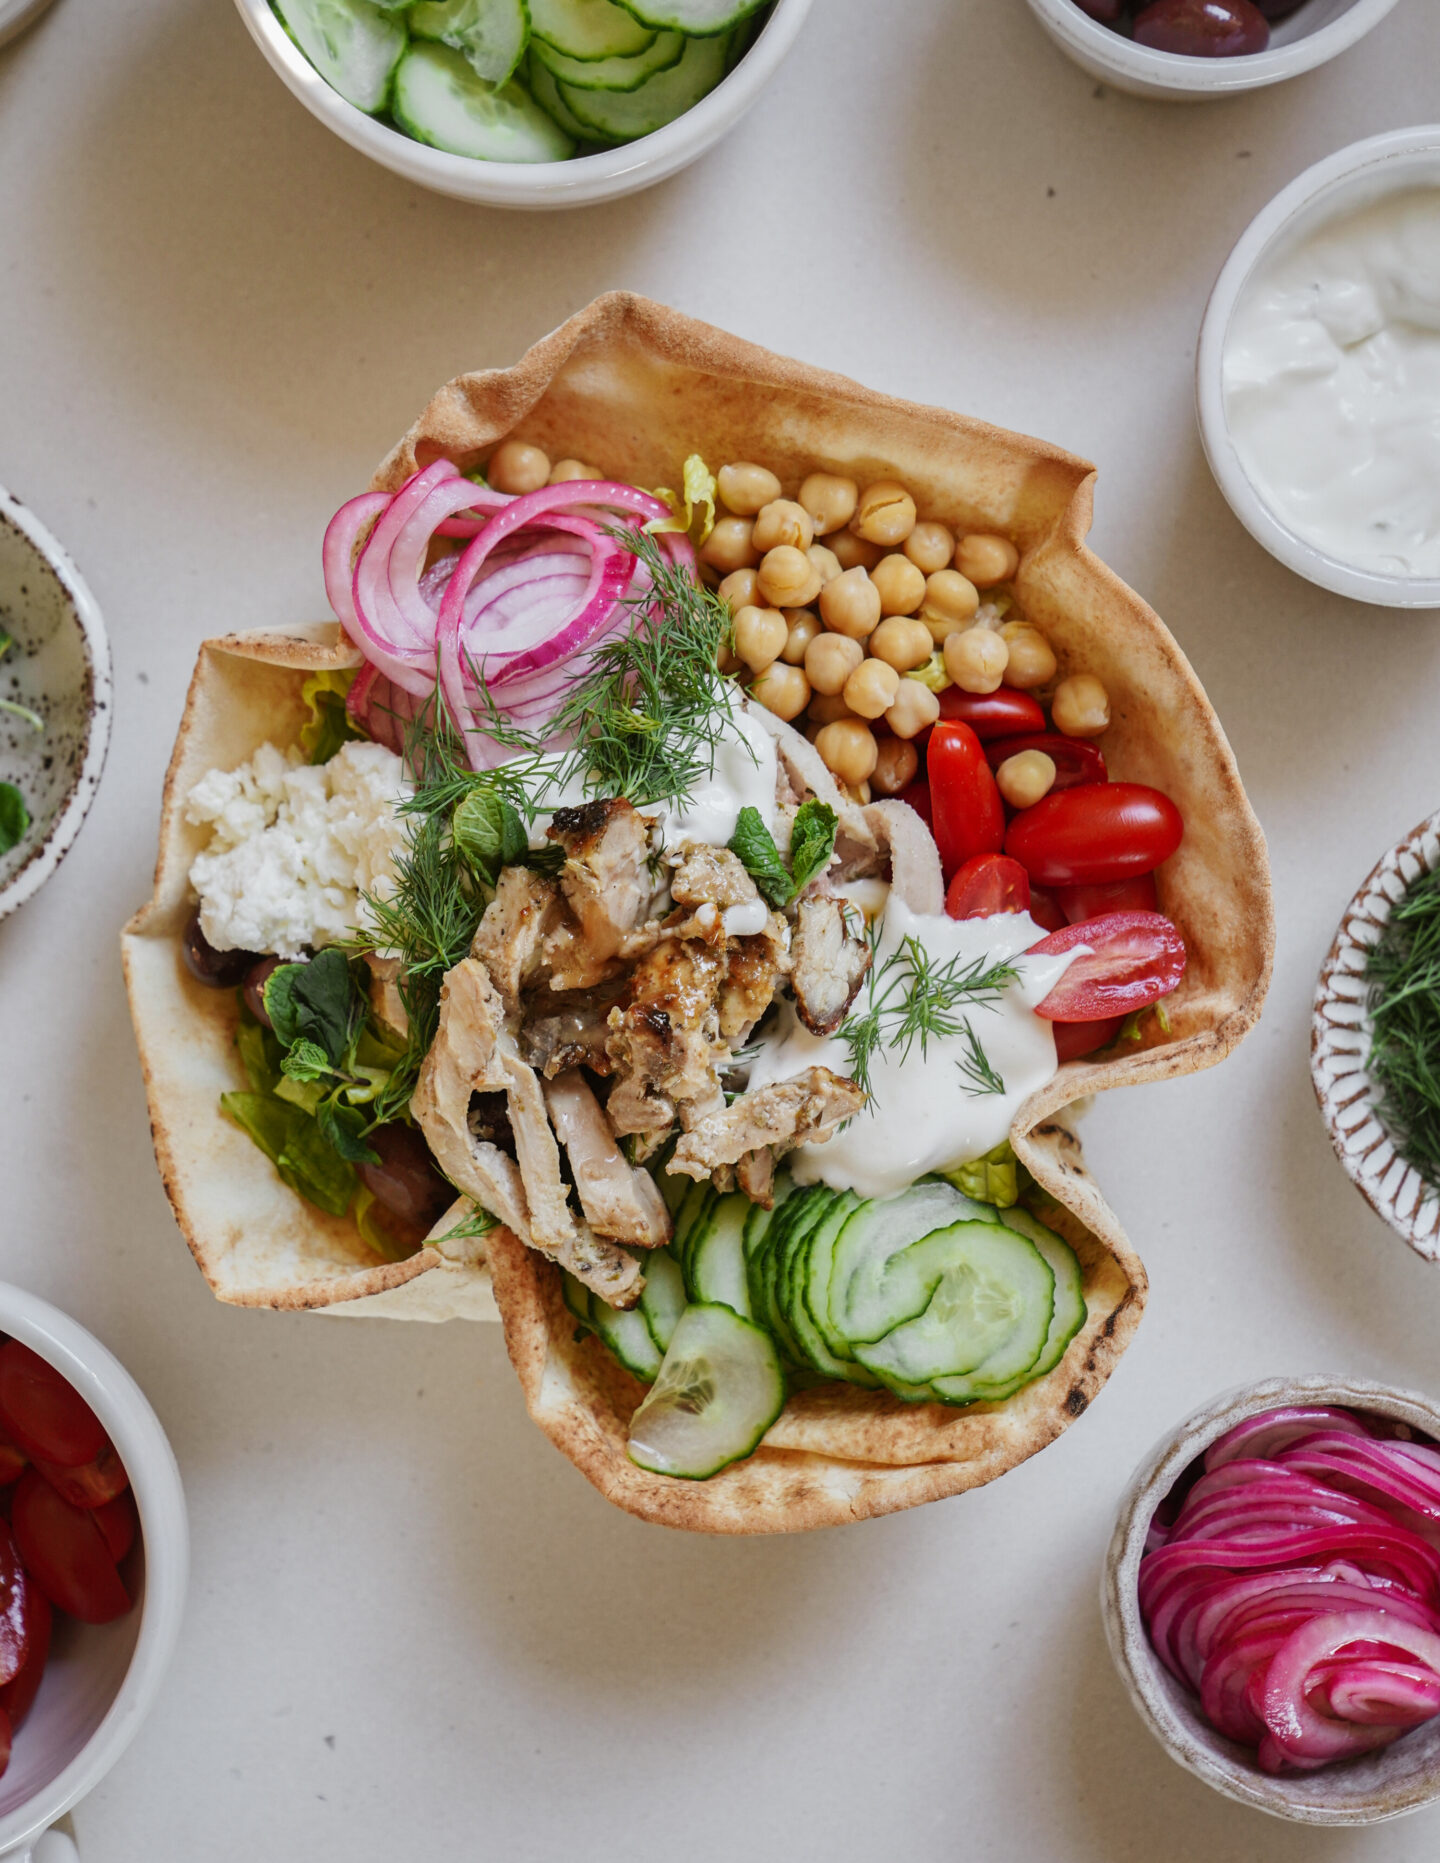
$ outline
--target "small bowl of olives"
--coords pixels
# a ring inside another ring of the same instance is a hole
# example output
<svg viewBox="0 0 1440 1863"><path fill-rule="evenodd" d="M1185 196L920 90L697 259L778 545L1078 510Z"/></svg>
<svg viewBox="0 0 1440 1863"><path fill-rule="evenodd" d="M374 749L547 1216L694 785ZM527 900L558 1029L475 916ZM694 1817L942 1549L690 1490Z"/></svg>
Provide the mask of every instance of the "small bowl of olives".
<svg viewBox="0 0 1440 1863"><path fill-rule="evenodd" d="M1176 101L1201 101L1261 88L1315 69L1354 45L1392 11L1397 0L1028 0L1032 10L1053 39L1082 69L1116 88L1141 96Z"/></svg>

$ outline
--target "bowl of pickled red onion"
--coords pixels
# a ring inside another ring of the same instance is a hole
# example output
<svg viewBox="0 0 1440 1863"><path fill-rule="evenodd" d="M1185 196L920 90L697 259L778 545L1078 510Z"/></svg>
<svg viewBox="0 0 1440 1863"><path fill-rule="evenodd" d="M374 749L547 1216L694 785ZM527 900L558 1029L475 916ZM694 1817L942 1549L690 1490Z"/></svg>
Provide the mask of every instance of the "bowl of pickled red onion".
<svg viewBox="0 0 1440 1863"><path fill-rule="evenodd" d="M1361 1380L1314 1376L1272 1379L1223 1394L1187 1418L1140 1464L1123 1499L1105 1565L1101 1602L1111 1654L1142 1721L1177 1762L1231 1799L1285 1819L1319 1826L1384 1822L1440 1800L1440 1405L1424 1396Z"/></svg>

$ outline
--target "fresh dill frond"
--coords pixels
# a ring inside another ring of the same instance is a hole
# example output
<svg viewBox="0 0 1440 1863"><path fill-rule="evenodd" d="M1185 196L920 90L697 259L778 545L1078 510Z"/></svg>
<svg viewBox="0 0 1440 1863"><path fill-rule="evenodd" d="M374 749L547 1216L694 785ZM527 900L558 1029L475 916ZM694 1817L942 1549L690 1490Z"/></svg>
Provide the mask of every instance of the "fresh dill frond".
<svg viewBox="0 0 1440 1863"><path fill-rule="evenodd" d="M902 1064L918 1040L922 1056L928 1056L928 1042L956 1036L968 1037L969 1055L956 1063L968 1079L999 1081L961 1008L965 1006L992 1007L1018 973L1009 962L987 963L983 956L966 962L958 955L941 964L912 934L880 966L869 973L866 1011L847 1020L839 1034L848 1051L850 1075L873 1100L872 1061L879 1048L895 1049ZM997 1088L985 1083L979 1091L1004 1091L1003 1080Z"/></svg>
<svg viewBox="0 0 1440 1863"><path fill-rule="evenodd" d="M457 1221L455 1225L433 1240L437 1243L450 1242L466 1239L482 1237L498 1226L498 1219L478 1205L472 1203L470 1210Z"/></svg>
<svg viewBox="0 0 1440 1863"><path fill-rule="evenodd" d="M1372 1036L1366 1071L1380 1090L1379 1113L1399 1151L1426 1181L1428 1197L1440 1194L1440 870L1432 870L1419 877L1394 908L1382 934L1368 955L1365 971Z"/></svg>
<svg viewBox="0 0 1440 1863"><path fill-rule="evenodd" d="M967 1085L967 1091L977 1097L995 1094L1004 1095L1007 1090L1004 1079L990 1061L968 1018L963 1024L962 1035L967 1051L965 1055L956 1059L956 1065Z"/></svg>

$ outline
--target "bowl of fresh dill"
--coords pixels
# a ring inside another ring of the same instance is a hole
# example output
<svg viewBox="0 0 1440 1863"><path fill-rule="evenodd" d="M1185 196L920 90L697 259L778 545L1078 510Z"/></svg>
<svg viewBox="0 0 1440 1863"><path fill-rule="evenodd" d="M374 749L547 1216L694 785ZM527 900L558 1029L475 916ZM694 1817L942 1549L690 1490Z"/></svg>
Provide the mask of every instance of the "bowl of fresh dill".
<svg viewBox="0 0 1440 1863"><path fill-rule="evenodd" d="M1440 1262L1440 813L1424 820L1379 861L1350 902L1320 974L1312 1018L1311 1072L1322 1114L1339 1162L1373 1209L1425 1259Z"/></svg>

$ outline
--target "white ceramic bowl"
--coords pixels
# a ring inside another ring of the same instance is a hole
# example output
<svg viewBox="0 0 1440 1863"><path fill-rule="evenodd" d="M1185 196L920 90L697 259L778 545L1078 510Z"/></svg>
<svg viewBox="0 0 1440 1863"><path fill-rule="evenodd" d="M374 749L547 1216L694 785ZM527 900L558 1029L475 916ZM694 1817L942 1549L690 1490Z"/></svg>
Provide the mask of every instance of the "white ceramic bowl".
<svg viewBox="0 0 1440 1863"><path fill-rule="evenodd" d="M153 1704L178 1638L188 1577L188 1528L179 1472L163 1428L133 1378L104 1346L76 1322L37 1297L0 1282L0 1329L46 1358L74 1385L103 1422L129 1474L142 1528L122 1569L137 1603L127 1616L105 1626L82 1626L57 1617L55 1642L35 1704L15 1738L10 1764L0 1781L0 1856L26 1856L35 1838L95 1786L121 1755Z"/></svg>
<svg viewBox="0 0 1440 1863"><path fill-rule="evenodd" d="M1270 47L1263 53L1233 58L1190 57L1157 51L1138 44L1087 16L1073 0L1028 0L1032 10L1055 42L1085 71L1119 89L1148 98L1190 102L1226 97L1274 84L1317 68L1358 42L1392 10L1397 0L1307 0L1294 15L1273 25Z"/></svg>
<svg viewBox="0 0 1440 1863"><path fill-rule="evenodd" d="M51 4L51 0L0 0L0 45L16 36L30 24Z"/></svg>
<svg viewBox="0 0 1440 1863"><path fill-rule="evenodd" d="M30 830L15 848L0 857L0 919L33 895L56 870L78 834L98 787L111 734L112 682L108 639L97 604L72 561L47 529L11 494L0 486L0 624L16 643L0 660L0 697L24 703L45 719L43 734L11 714L0 712L0 778L19 787L31 818Z"/></svg>
<svg viewBox="0 0 1440 1863"><path fill-rule="evenodd" d="M1392 1819L1440 1800L1440 1718L1429 1722L1378 1753L1306 1774L1273 1777L1261 1772L1252 1753L1215 1732L1192 1697L1169 1672L1151 1647L1138 1604L1138 1575L1148 1527L1156 1509L1191 1463L1231 1427L1263 1411L1291 1404L1329 1404L1367 1410L1398 1418L1425 1434L1440 1438L1440 1406L1427 1397L1356 1379L1312 1376L1273 1379L1224 1393L1194 1413L1163 1438L1135 1472L1122 1502L1103 1571L1101 1599L1107 1638L1118 1671L1143 1722L1177 1762L1229 1798L1284 1819L1315 1825L1365 1825Z"/></svg>
<svg viewBox="0 0 1440 1863"><path fill-rule="evenodd" d="M748 111L792 47L813 0L775 0L770 17L748 52L726 79L695 107L660 131L622 147L558 163L512 164L485 162L430 148L371 118L341 98L310 65L282 27L268 0L235 0L243 20L271 66L305 107L350 145L399 175L437 192L468 201L515 209L560 209L591 204L643 190L685 168L719 141Z"/></svg>
<svg viewBox="0 0 1440 1863"><path fill-rule="evenodd" d="M1319 586L1361 602L1403 608L1440 608L1440 579L1393 576L1345 564L1296 535L1269 509L1246 473L1229 430L1224 401L1223 368L1225 341L1236 306L1255 268L1281 245L1310 234L1325 222L1394 193L1422 185L1440 185L1440 126L1432 125L1388 132L1350 146L1305 171L1262 210L1239 240L1219 276L1204 316L1197 356L1197 409L1202 440L1214 477L1235 514L1255 538L1284 565Z"/></svg>

